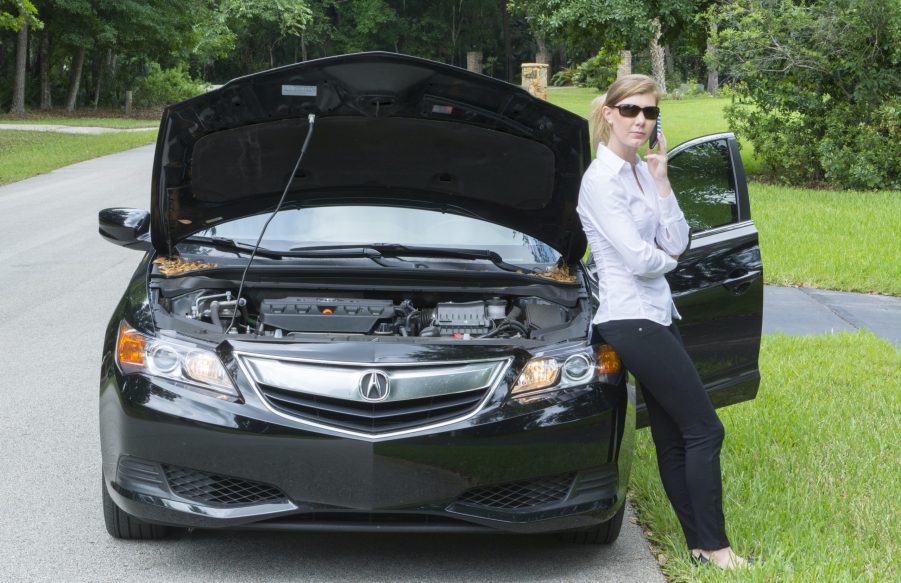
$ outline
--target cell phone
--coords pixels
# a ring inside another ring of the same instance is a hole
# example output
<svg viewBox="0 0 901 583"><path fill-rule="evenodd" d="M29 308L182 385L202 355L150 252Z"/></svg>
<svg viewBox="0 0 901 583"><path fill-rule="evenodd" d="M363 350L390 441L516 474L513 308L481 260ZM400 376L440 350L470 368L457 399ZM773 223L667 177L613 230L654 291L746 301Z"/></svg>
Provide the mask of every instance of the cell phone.
<svg viewBox="0 0 901 583"><path fill-rule="evenodd" d="M655 148L657 146L658 138L659 133L662 132L661 120L661 116L658 112L654 130L649 140L648 144L648 148L651 149Z"/></svg>

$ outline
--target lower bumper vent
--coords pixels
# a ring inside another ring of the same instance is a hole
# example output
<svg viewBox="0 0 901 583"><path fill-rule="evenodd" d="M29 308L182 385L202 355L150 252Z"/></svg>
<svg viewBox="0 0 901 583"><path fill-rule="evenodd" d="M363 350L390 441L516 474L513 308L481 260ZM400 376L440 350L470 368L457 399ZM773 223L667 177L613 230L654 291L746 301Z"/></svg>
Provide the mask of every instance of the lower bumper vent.
<svg viewBox="0 0 901 583"><path fill-rule="evenodd" d="M496 509L521 509L555 503L564 500L570 492L575 476L574 472L551 477L507 483L488 487L482 487L469 490L463 493L457 500L458 504Z"/></svg>
<svg viewBox="0 0 901 583"><path fill-rule="evenodd" d="M276 502L286 500L286 496L277 488L261 483L168 465L163 465L164 470L169 487L174 494L184 498L210 504L237 505L245 505L266 502Z"/></svg>

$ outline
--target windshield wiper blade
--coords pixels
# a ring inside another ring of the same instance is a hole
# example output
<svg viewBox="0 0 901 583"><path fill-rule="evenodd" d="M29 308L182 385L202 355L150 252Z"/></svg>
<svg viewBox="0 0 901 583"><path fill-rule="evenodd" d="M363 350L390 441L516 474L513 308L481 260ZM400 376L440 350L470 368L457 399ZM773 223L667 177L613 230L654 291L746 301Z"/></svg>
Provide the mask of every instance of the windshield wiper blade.
<svg viewBox="0 0 901 583"><path fill-rule="evenodd" d="M508 271L520 273L535 273L535 271L524 267L506 263L498 253L489 250L417 246L409 246L398 244L379 243L366 245L357 244L322 246L313 246L292 248L290 253L284 255L294 257L296 252L302 256L318 256L339 257L356 256L373 257L372 252L376 252L378 257L387 256L395 257L406 256L455 258L490 261L500 268Z"/></svg>
<svg viewBox="0 0 901 583"><path fill-rule="evenodd" d="M198 235L194 235L181 240L184 242L205 244L220 249L245 253L249 253L253 251L254 246L249 244L239 242L232 239L221 237L210 237ZM263 248L258 248L256 253L260 256L275 259L283 259L284 253Z"/></svg>

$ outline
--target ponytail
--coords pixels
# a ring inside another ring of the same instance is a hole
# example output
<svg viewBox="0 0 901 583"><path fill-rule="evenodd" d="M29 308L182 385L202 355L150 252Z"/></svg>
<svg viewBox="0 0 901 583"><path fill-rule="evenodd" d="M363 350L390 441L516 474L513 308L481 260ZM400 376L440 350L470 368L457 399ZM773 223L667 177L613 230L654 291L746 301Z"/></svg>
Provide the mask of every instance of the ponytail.
<svg viewBox="0 0 901 583"><path fill-rule="evenodd" d="M593 130L591 134L591 147L595 151L600 143L606 144L609 137L609 126L603 114L603 108L605 104L606 93L594 98L591 103L589 119Z"/></svg>

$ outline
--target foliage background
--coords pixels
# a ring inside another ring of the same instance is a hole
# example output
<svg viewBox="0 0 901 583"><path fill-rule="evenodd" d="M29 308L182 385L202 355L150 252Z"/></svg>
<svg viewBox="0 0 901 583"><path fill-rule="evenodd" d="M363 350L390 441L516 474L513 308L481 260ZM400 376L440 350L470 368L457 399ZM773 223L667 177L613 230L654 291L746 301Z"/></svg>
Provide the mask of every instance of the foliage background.
<svg viewBox="0 0 901 583"><path fill-rule="evenodd" d="M427 2L410 0L0 0L0 110L27 110L95 108L122 109L126 91L133 90L139 105L160 107L208 87L248 73L310 59L358 51L382 50L411 54L464 67L469 50L482 54L484 74L518 83L521 62L548 62L555 83L603 89L615 75L621 49L631 51L633 72L652 74L674 99L721 88L736 101L726 114L730 126L754 151L767 180L802 186L823 185L862 190L901 188L901 0L431 0ZM24 93L24 106L14 97ZM24 54L24 69L16 63Z"/></svg>
<svg viewBox="0 0 901 583"><path fill-rule="evenodd" d="M828 183L845 188L872 189L901 189L901 49L901 3L897 0L737 0L723 4L715 15L718 20L718 61L738 81L739 94L749 102L735 105L726 114L731 127L752 143L770 178L791 184Z"/></svg>

